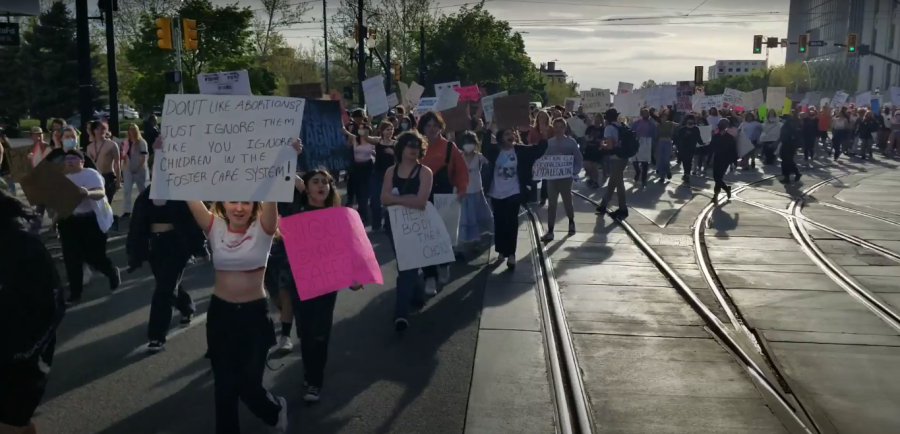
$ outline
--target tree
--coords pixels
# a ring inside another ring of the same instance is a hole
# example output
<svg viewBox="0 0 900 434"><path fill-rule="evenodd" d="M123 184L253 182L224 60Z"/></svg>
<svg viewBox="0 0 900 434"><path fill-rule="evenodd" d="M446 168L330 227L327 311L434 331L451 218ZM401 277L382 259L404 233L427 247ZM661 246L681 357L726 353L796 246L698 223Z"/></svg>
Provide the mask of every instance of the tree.
<svg viewBox="0 0 900 434"><path fill-rule="evenodd" d="M544 101L546 105L565 105L565 99L571 97L575 97L579 95L578 90L579 85L573 81L567 83L552 81L546 84L545 89L546 98Z"/></svg>
<svg viewBox="0 0 900 434"><path fill-rule="evenodd" d="M312 6L309 2L303 2L297 3L290 0L261 0L263 16L256 16L253 21L253 42L259 56L265 57L270 54L270 50L273 46L273 39L282 38L277 29L301 23L303 22L303 16L311 10Z"/></svg>
<svg viewBox="0 0 900 434"><path fill-rule="evenodd" d="M125 46L134 42L142 37L143 15L147 14L154 18L162 16L175 17L179 6L183 2L180 0L118 0L119 10L114 13L114 18L115 38L117 46Z"/></svg>

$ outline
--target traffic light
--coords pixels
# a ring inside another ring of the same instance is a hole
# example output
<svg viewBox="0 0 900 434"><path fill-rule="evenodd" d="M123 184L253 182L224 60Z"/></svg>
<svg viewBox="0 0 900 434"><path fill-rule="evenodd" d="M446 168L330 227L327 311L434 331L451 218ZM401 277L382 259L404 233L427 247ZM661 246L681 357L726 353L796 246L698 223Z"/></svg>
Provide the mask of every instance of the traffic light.
<svg viewBox="0 0 900 434"><path fill-rule="evenodd" d="M760 54L761 52L763 41L763 36L761 35L756 35L754 36L753 49L753 53L756 54Z"/></svg>
<svg viewBox="0 0 900 434"><path fill-rule="evenodd" d="M695 85L699 86L703 84L703 66L695 66L694 74L694 81Z"/></svg>
<svg viewBox="0 0 900 434"><path fill-rule="evenodd" d="M809 35L807 34L802 34L798 36L798 53L803 54L807 54L809 39Z"/></svg>
<svg viewBox="0 0 900 434"><path fill-rule="evenodd" d="M849 33L846 38L846 49L848 53L857 53L858 35L855 33Z"/></svg>
<svg viewBox="0 0 900 434"><path fill-rule="evenodd" d="M157 32L158 40L158 48L170 50L173 49L172 31L170 18L162 17L155 20L155 23L158 28Z"/></svg>
<svg viewBox="0 0 900 434"><path fill-rule="evenodd" d="M184 18L182 20L183 26L183 30L184 50L198 50L198 43L197 24L196 20Z"/></svg>
<svg viewBox="0 0 900 434"><path fill-rule="evenodd" d="M402 68L401 66L398 62L394 62L392 65L393 69L393 80L399 82L401 79Z"/></svg>

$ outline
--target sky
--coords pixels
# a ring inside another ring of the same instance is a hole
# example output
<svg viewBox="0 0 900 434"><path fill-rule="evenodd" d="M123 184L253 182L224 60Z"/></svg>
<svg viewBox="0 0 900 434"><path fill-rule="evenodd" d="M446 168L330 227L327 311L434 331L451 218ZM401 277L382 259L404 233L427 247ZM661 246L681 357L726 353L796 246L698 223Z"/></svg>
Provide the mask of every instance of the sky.
<svg viewBox="0 0 900 434"><path fill-rule="evenodd" d="M616 89L619 81L634 83L637 88L644 80L665 81L693 80L694 66L703 65L706 79L707 68L719 60L765 60L765 54L752 55L753 34L783 38L787 36L788 0L779 0L616 0L489 0L485 6L493 15L510 23L515 30L522 33L526 50L535 65L552 61L584 90L592 88ZM311 46L322 33L313 26L305 24L296 26L303 29L285 32L292 45ZM438 7L445 13L455 12L467 0L439 0ZM769 53L770 65L784 64L785 49L776 48ZM322 2L315 2L309 15L320 21L322 15ZM258 6L258 0L239 0L240 5ZM234 3L234 0L213 0L218 4ZM339 0L331 0L328 10L332 11Z"/></svg>

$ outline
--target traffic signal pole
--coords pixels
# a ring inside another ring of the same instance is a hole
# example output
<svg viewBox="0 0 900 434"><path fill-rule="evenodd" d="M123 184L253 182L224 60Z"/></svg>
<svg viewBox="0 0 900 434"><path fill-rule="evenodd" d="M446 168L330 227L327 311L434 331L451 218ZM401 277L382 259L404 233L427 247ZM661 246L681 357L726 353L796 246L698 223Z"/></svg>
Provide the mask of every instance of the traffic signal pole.
<svg viewBox="0 0 900 434"><path fill-rule="evenodd" d="M116 65L115 36L114 32L113 9L113 0L106 0L101 3L104 5L105 27L107 47L108 79L109 115L109 128L114 137L118 137L120 133L118 102L118 85Z"/></svg>
<svg viewBox="0 0 900 434"><path fill-rule="evenodd" d="M365 55L365 40L367 31L364 25L364 0L358 0L358 14L357 18L359 31L358 34L358 66L357 71L358 79L359 103L360 107L363 107L365 103L363 84L366 78Z"/></svg>
<svg viewBox="0 0 900 434"><path fill-rule="evenodd" d="M183 81L184 74L182 68L182 49L183 41L180 24L182 21L179 17L172 21L173 41L173 45L175 45L176 55L176 68L182 76L178 83L178 94L184 94Z"/></svg>
<svg viewBox="0 0 900 434"><path fill-rule="evenodd" d="M77 62L79 89L80 105L80 114L82 130L86 129L88 124L92 119L93 110L92 95L93 91L91 81L91 60L88 18L88 0L76 0L76 30ZM88 134L81 134L81 148L85 150L89 140Z"/></svg>

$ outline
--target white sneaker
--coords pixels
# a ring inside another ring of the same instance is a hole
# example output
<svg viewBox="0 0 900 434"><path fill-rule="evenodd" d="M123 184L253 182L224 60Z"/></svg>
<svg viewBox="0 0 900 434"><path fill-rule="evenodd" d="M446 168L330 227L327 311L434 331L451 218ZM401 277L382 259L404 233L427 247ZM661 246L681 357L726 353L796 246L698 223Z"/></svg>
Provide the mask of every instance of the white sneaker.
<svg viewBox="0 0 900 434"><path fill-rule="evenodd" d="M288 426L288 410L286 400L282 397L277 397L281 407L281 410L279 411L278 420L277 424L273 427L272 432L274 434L286 434Z"/></svg>
<svg viewBox="0 0 900 434"><path fill-rule="evenodd" d="M440 283L443 285L448 283L450 279L450 274L449 265L445 266L438 266L439 276L438 278Z"/></svg>
<svg viewBox="0 0 900 434"><path fill-rule="evenodd" d="M431 278L427 279L426 278L425 287L425 293L430 296L433 296L437 294L436 281L435 279Z"/></svg>
<svg viewBox="0 0 900 434"><path fill-rule="evenodd" d="M516 260L514 255L511 255L506 259L507 267L511 269L516 267Z"/></svg>
<svg viewBox="0 0 900 434"><path fill-rule="evenodd" d="M85 265L83 268L83 284L84 286L88 285L92 278L93 273L89 266Z"/></svg>
<svg viewBox="0 0 900 434"><path fill-rule="evenodd" d="M276 351L280 353L289 353L293 351L294 346L290 337L286 336L280 336L279 341Z"/></svg>

